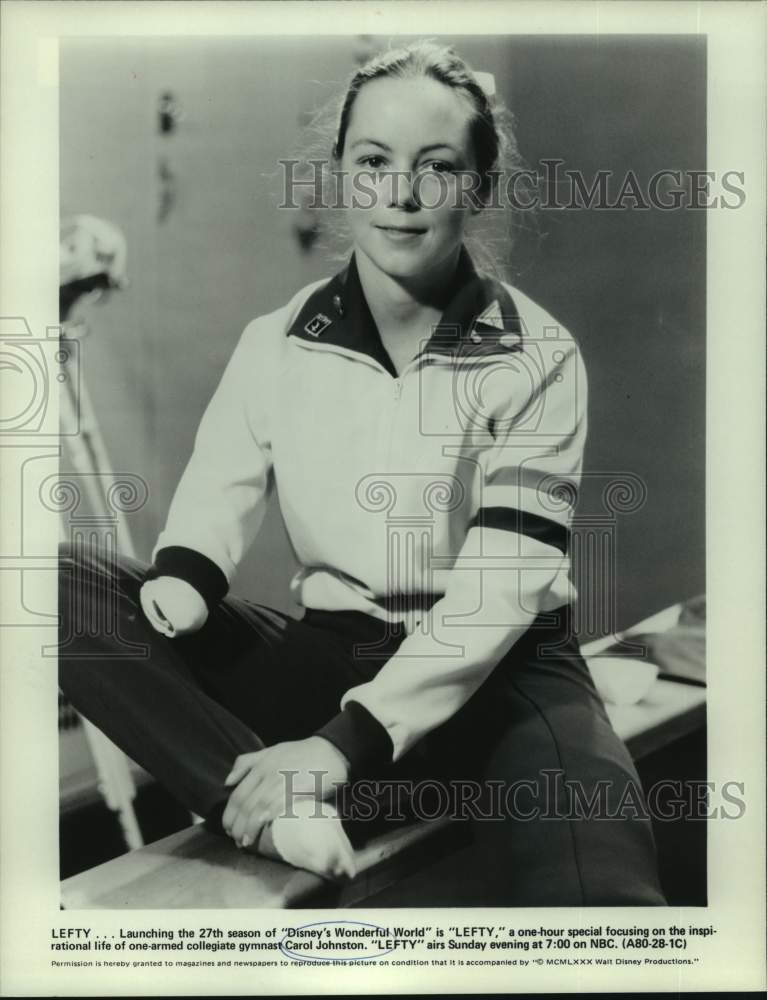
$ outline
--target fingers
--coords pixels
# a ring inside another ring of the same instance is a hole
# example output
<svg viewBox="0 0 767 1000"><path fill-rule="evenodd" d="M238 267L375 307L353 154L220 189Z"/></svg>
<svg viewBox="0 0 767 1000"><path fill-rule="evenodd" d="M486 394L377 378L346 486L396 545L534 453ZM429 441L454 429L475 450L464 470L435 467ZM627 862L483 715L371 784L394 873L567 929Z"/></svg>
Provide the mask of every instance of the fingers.
<svg viewBox="0 0 767 1000"><path fill-rule="evenodd" d="M248 812L244 810L239 812L233 824L231 834L233 840L242 848L247 848L258 842L263 828L271 821L260 804L256 803L252 811Z"/></svg>
<svg viewBox="0 0 767 1000"><path fill-rule="evenodd" d="M288 804L303 798L305 810L313 802L319 810L319 802L332 791L333 785L319 787L314 773L308 770L309 762L316 763L309 753L308 741L287 742L238 756L223 784L232 790L223 812L222 821L223 828L238 845L248 847L258 842L265 826L272 821L289 817ZM347 765L339 766L340 756L334 749L327 765L331 772L335 767L340 778L347 775ZM352 855L345 853L335 858L340 872L347 871L352 861ZM320 749L330 748L330 744L323 740ZM322 832L316 825L311 828L317 833ZM317 748L311 747L312 755Z"/></svg>
<svg viewBox="0 0 767 1000"><path fill-rule="evenodd" d="M279 814L284 805L285 796L281 776L268 769L268 762L263 751L256 751L238 757L225 783L230 785L237 782L237 787L232 791L222 816L222 827L240 846L248 846L257 841L264 824Z"/></svg>
<svg viewBox="0 0 767 1000"><path fill-rule="evenodd" d="M279 782L263 778L257 783L250 782L252 771L233 792L224 817L224 827L240 848L248 848L256 844L262 854L262 842L271 857L276 855L296 867L304 868L326 877L355 877L356 870L354 851L344 832L335 809L311 796L299 796L292 799L292 810L287 812L284 786Z"/></svg>
<svg viewBox="0 0 767 1000"><path fill-rule="evenodd" d="M270 768L267 749L238 756L230 773L225 780L225 785L237 784L230 796L222 816L222 826L229 836L241 847L248 847L258 842L265 825L286 812L287 792L282 775Z"/></svg>
<svg viewBox="0 0 767 1000"><path fill-rule="evenodd" d="M243 777L238 785L230 795L222 816L222 826L232 837L236 820L247 807L251 797L257 790L263 776L254 767Z"/></svg>
<svg viewBox="0 0 767 1000"><path fill-rule="evenodd" d="M232 769L223 782L226 785L236 785L248 773L255 764L257 755L262 751L255 751L250 753L238 755Z"/></svg>
<svg viewBox="0 0 767 1000"><path fill-rule="evenodd" d="M234 804L230 817L230 835L240 846L247 847L257 843L264 825L285 814L285 799L284 790L278 782L266 779L260 782L247 797Z"/></svg>

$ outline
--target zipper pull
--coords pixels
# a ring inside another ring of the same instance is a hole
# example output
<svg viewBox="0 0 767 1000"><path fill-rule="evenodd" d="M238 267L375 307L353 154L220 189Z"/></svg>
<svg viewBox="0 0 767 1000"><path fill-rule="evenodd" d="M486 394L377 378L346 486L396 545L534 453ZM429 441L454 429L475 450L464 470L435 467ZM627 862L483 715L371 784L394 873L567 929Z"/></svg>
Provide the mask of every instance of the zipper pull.
<svg viewBox="0 0 767 1000"><path fill-rule="evenodd" d="M394 398L397 402L400 398L402 390L402 384L400 379L396 379L394 385Z"/></svg>

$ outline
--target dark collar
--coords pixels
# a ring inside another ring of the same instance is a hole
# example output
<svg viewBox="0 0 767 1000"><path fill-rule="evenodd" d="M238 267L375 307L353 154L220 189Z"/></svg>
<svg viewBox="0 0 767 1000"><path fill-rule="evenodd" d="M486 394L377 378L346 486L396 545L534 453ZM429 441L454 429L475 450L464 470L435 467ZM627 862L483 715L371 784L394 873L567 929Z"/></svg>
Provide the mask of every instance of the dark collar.
<svg viewBox="0 0 767 1000"><path fill-rule="evenodd" d="M477 271L466 249L462 248L454 280L454 293L421 354L454 355L477 355L519 349L522 330L518 311L505 286L500 282ZM310 342L333 345L372 357L396 378L397 373L385 349L363 291L353 254L346 267L310 296L286 334Z"/></svg>

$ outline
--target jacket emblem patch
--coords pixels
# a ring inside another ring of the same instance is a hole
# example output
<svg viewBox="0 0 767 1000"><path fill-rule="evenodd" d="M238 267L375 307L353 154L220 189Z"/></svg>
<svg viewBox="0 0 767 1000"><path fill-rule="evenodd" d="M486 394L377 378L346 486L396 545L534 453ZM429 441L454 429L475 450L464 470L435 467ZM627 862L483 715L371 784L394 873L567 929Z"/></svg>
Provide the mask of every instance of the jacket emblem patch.
<svg viewBox="0 0 767 1000"><path fill-rule="evenodd" d="M304 328L305 332L314 337L319 337L322 332L332 323L332 320L322 313L318 313L310 320L305 324Z"/></svg>

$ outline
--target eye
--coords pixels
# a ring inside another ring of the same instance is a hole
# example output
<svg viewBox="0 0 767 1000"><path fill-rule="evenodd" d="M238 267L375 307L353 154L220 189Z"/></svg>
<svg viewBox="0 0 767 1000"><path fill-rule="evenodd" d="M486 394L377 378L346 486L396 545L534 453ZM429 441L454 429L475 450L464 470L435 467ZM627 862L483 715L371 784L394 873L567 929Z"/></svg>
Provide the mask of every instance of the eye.
<svg viewBox="0 0 767 1000"><path fill-rule="evenodd" d="M359 158L356 163L359 165L366 166L374 170L380 170L385 164L385 158L379 154L369 154Z"/></svg>
<svg viewBox="0 0 767 1000"><path fill-rule="evenodd" d="M433 172L440 173L447 173L452 172L455 168L453 164L447 161L439 160L432 160L434 161L429 161L423 164L424 168Z"/></svg>

